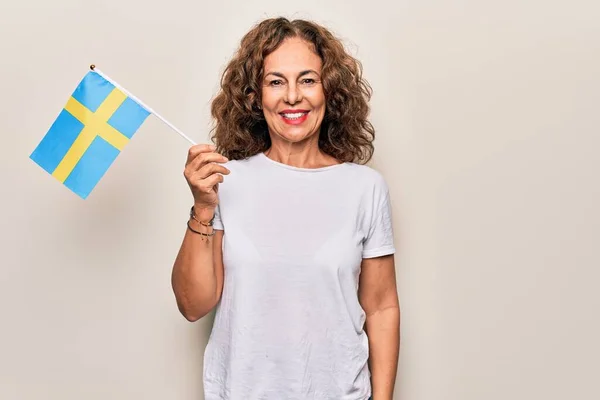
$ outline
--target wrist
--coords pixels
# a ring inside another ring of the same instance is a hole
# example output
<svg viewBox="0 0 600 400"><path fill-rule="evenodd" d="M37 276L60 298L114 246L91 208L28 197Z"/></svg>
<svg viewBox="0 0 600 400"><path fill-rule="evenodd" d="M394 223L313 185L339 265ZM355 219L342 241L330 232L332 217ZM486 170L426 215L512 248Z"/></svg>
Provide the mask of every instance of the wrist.
<svg viewBox="0 0 600 400"><path fill-rule="evenodd" d="M215 207L208 207L200 205L195 204L190 211L190 217L204 224L212 223L212 221L215 215Z"/></svg>

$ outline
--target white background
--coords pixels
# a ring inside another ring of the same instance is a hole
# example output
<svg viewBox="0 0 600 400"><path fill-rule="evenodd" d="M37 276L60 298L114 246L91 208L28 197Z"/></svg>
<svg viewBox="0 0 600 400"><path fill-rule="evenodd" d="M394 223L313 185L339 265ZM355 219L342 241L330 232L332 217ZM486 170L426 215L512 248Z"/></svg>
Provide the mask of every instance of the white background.
<svg viewBox="0 0 600 400"><path fill-rule="evenodd" d="M2 220L0 243L0 398L8 400L202 399L202 355L211 324L210 316L192 325L179 315L170 286L171 267L183 235L191 198L182 174L189 144L151 115L87 200L82 201L28 159L92 62L198 142L207 142L210 100L216 92L220 73L244 33L261 18L281 15L313 19L330 27L364 64L365 75L374 88L372 119L378 133L373 166L383 173L391 188L398 248L397 269L402 311L402 348L396 400L552 400L600 398L596 380L599 366L600 196L600 79L600 8L595 1L344 1L147 1L3 0L0 7L2 167L0 171Z"/></svg>

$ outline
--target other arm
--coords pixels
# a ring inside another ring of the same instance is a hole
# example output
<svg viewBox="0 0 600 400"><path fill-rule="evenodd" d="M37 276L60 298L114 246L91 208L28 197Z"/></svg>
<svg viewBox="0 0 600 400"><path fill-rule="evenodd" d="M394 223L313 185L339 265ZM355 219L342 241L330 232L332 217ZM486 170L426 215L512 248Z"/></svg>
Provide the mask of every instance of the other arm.
<svg viewBox="0 0 600 400"><path fill-rule="evenodd" d="M396 281L394 255L380 257L363 259L359 287L359 300L366 314L366 331L369 337L369 345L370 357L369 362L372 378L372 400L392 400L398 365L400 338L400 312Z"/></svg>

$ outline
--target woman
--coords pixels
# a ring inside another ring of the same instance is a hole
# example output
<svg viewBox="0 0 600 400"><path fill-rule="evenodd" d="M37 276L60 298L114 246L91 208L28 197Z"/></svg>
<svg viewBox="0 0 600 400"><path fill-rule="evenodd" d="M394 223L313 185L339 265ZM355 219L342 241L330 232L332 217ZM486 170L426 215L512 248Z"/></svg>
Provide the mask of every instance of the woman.
<svg viewBox="0 0 600 400"><path fill-rule="evenodd" d="M263 21L248 32L222 77L221 90L211 106L216 123L212 138L217 146L200 145L190 148L184 174L194 198L185 236L173 268L172 284L180 312L190 321L198 320L217 306L213 329L203 359L205 399L277 399L386 400L392 399L399 352L399 307L395 281L393 232L387 185L380 174L363 164L372 157L374 130L367 119L370 88L361 76L361 64L345 52L341 43L326 29L311 22L278 18Z"/></svg>

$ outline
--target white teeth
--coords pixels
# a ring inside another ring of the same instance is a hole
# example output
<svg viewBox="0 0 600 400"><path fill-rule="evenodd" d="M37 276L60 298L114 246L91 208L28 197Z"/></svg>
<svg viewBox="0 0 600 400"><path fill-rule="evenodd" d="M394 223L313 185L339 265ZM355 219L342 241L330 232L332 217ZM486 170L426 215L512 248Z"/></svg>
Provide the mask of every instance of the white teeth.
<svg viewBox="0 0 600 400"><path fill-rule="evenodd" d="M306 114L307 113L284 113L283 116L288 119L296 119L300 118Z"/></svg>

